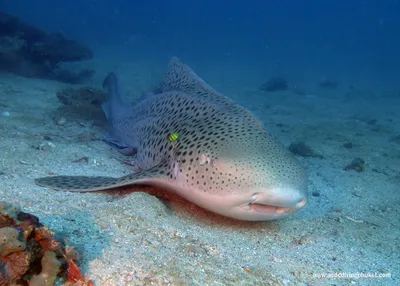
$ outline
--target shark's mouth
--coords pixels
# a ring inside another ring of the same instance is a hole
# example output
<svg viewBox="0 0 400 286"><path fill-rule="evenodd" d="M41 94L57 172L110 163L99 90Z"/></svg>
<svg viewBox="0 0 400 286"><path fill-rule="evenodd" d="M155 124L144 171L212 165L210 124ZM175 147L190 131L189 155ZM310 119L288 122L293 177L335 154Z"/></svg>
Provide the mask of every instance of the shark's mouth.
<svg viewBox="0 0 400 286"><path fill-rule="evenodd" d="M249 203L250 209L251 209L258 212L276 214L282 214L291 210L293 208L285 207L280 207L268 205L261 204L255 203L251 203L250 205Z"/></svg>
<svg viewBox="0 0 400 286"><path fill-rule="evenodd" d="M255 212L270 214L274 214L278 215L289 214L301 208L306 204L306 200L301 200L301 201L292 207L284 207L269 205L257 203L250 203L242 205L241 206L243 209L248 210L257 211Z"/></svg>

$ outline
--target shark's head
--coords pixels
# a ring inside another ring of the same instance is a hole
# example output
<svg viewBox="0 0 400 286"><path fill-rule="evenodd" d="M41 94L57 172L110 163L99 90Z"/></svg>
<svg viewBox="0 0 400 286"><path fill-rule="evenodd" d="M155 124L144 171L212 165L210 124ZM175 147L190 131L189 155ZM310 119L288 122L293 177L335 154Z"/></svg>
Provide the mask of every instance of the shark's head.
<svg viewBox="0 0 400 286"><path fill-rule="evenodd" d="M214 136L204 141L202 136L193 134L196 144L191 150L191 141L185 143L181 147L171 172L180 182L183 187L181 195L214 212L230 217L242 220L257 221L275 220L289 216L305 206L307 199L307 176L303 167L297 159L261 126L253 123L250 127L246 121L237 124L235 129L229 131L230 123L218 122L219 128L215 129L216 123L210 123L208 129L218 130L210 133Z"/></svg>
<svg viewBox="0 0 400 286"><path fill-rule="evenodd" d="M271 142L260 142L259 146L232 146L232 148L227 147L222 150L219 157L215 160L214 165L218 169L220 184L220 191L225 191L224 198L226 202L226 207L223 214L232 217L244 220L272 220L286 217L294 213L304 207L307 201L307 177L304 169L295 157L277 143L271 144Z"/></svg>
<svg viewBox="0 0 400 286"><path fill-rule="evenodd" d="M161 146L169 133L176 133L180 135L175 146L176 156L172 156L168 177L173 184L170 189L197 204L214 212L237 219L258 221L284 218L305 206L307 198L307 176L302 166L294 156L266 131L261 122L252 113L216 91L187 66L174 57L170 62L163 81L160 86L163 93L168 93L168 101L159 100L155 105L156 114L169 114L158 122L160 138L153 137L145 142L161 142L153 149L166 150Z"/></svg>

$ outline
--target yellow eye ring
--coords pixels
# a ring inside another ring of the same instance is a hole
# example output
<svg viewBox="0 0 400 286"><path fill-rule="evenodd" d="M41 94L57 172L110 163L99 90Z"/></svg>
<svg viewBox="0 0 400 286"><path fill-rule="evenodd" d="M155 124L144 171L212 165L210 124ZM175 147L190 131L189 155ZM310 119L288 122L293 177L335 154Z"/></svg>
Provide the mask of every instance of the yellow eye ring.
<svg viewBox="0 0 400 286"><path fill-rule="evenodd" d="M177 140L179 138L179 134L177 133L170 133L172 134L168 135L168 140L172 142L173 141Z"/></svg>

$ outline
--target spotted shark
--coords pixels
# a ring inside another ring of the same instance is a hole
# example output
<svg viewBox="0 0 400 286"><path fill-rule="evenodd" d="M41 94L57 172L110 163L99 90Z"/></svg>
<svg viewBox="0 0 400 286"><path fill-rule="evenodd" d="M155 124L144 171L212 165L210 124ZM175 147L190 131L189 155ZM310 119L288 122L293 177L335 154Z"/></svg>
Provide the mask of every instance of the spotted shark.
<svg viewBox="0 0 400 286"><path fill-rule="evenodd" d="M132 156L131 164L135 166L135 172L122 177L82 176L52 176L35 179L37 185L53 189L74 192L86 192L110 189L127 185L147 185L160 187L176 194L208 210L234 219L252 221L264 221L284 218L305 207L307 199L307 176L304 168L291 152L274 138L251 112L215 90L197 75L190 67L174 57L170 61L163 79L157 92L148 95L136 104L131 104L119 93L116 75L110 74L103 84L108 91L109 99L103 106L108 123L107 141L125 154Z"/></svg>

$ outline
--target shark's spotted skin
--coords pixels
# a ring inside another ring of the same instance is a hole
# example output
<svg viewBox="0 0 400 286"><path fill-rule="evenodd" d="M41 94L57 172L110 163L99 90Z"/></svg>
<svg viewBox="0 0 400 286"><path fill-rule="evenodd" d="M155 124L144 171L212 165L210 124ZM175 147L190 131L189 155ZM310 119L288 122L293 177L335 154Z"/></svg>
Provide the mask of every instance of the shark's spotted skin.
<svg viewBox="0 0 400 286"><path fill-rule="evenodd" d="M37 184L46 187L70 191L92 191L106 189L131 184L144 184L160 186L178 194L205 208L223 215L244 220L268 220L286 217L304 206L307 198L307 178L304 170L296 158L268 133L257 118L248 111L231 100L214 90L194 73L189 67L181 63L177 58L172 58L163 81L160 86L161 93L150 95L134 106L125 105L118 92L116 77L111 74L105 82L110 94L110 100L103 107L110 124L109 140L122 148L137 151L133 162L140 171L120 178L96 177L74 177L64 176L48 177L36 179ZM169 140L171 134L179 135L176 140Z"/></svg>

